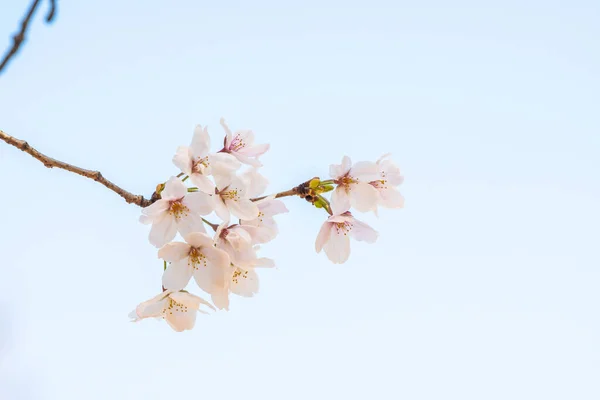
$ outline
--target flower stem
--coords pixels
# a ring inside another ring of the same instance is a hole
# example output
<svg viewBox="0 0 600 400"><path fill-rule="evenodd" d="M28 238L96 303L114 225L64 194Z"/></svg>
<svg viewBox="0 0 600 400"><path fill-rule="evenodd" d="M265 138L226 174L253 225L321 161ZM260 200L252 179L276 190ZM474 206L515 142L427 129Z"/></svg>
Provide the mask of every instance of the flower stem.
<svg viewBox="0 0 600 400"><path fill-rule="evenodd" d="M330 214L328 215L333 215L331 208L330 203L326 198L319 194L315 195L324 203L326 204L325 210Z"/></svg>
<svg viewBox="0 0 600 400"><path fill-rule="evenodd" d="M184 182L190 177L186 175L182 180L182 182Z"/></svg>
<svg viewBox="0 0 600 400"><path fill-rule="evenodd" d="M320 182L320 185L334 184L335 182L335 180L331 179L329 180L325 180Z"/></svg>
<svg viewBox="0 0 600 400"><path fill-rule="evenodd" d="M218 228L218 224L214 224L210 222L204 218L202 218L202 221L208 225L216 232L217 228Z"/></svg>
<svg viewBox="0 0 600 400"><path fill-rule="evenodd" d="M184 175L183 171L181 174L180 172L177 176L177 178L179 178L183 176Z"/></svg>
<svg viewBox="0 0 600 400"><path fill-rule="evenodd" d="M191 187L186 190L189 192L197 192L199 189L196 187Z"/></svg>
<svg viewBox="0 0 600 400"><path fill-rule="evenodd" d="M167 267L167 261L162 262L164 263L164 269L162 270L166 271Z"/></svg>

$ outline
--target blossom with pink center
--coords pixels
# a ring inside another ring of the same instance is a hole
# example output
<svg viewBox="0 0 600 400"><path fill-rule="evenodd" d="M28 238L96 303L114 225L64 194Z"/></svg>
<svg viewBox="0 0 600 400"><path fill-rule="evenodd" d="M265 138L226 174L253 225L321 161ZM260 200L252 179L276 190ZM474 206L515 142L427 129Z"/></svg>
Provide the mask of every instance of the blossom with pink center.
<svg viewBox="0 0 600 400"><path fill-rule="evenodd" d="M379 171L378 167L375 163L366 161L355 163L353 166L350 157L344 156L340 165L330 165L330 174L337 186L332 195L331 202L331 206L333 214L340 214L348 210L352 207L361 212L365 212L373 210L377 207L378 195L377 191L369 182L377 179Z"/></svg>
<svg viewBox="0 0 600 400"><path fill-rule="evenodd" d="M268 258L256 258L252 264L245 267L241 267L231 264L229 268L225 270L225 277L224 275L225 286L223 289L211 291L211 298L215 306L219 309L229 310L229 294L232 293L244 297L253 297L259 290L259 278L255 268L268 267L274 267L274 261Z"/></svg>
<svg viewBox="0 0 600 400"><path fill-rule="evenodd" d="M189 176L191 182L202 191L209 194L214 194L215 185L209 177L210 175L217 176L228 185L227 180L231 179L235 172L241 165L239 161L231 155L226 153L209 153L210 149L210 138L206 128L199 125L195 128L192 141L190 146L179 146L172 162L185 174Z"/></svg>
<svg viewBox="0 0 600 400"><path fill-rule="evenodd" d="M350 236L359 241L364 241L368 243L374 243L378 237L378 233L368 225L354 218L349 211L339 215L334 215L328 218L322 226L318 234L315 245L318 254L323 249L327 256L333 263L340 264L345 262L349 258L350 252Z"/></svg>
<svg viewBox="0 0 600 400"><path fill-rule="evenodd" d="M400 185L403 181L403 177L400 172L400 169L388 158L390 155L389 153L382 156L376 163L379 169L379 174L378 179L371 181L370 184L377 190L379 198L378 201L378 205L388 208L402 208L404 205L404 199L403 197L396 187ZM374 211L377 215L377 210Z"/></svg>
<svg viewBox="0 0 600 400"><path fill-rule="evenodd" d="M224 118L221 118L220 122L226 133L223 151L232 155L242 163L258 167L262 166L262 164L258 159L258 157L268 151L270 144L254 144L254 133L250 130L242 130L236 131L234 135L225 122Z"/></svg>
<svg viewBox="0 0 600 400"><path fill-rule="evenodd" d="M215 233L215 239L216 247L226 252L229 256L232 263L243 268L253 264L257 260L257 255L252 243L252 237L241 225L235 225L227 226L229 222L225 222L218 227Z"/></svg>
<svg viewBox="0 0 600 400"><path fill-rule="evenodd" d="M192 232L185 237L185 242L171 242L162 247L158 253L158 257L171 263L165 271L162 278L163 287L169 290L180 290L185 288L193 276L199 287L209 293L215 288L224 287L223 272L230 264L230 257L225 251L215 248L213 239L206 234L198 232Z"/></svg>
<svg viewBox="0 0 600 400"><path fill-rule="evenodd" d="M211 196L202 192L196 192L188 193L186 186L176 177L171 177L166 183L164 188L161 194L161 198L149 206L142 209L143 214L140 218L140 222L152 225L149 235L149 240L151 244L157 247L161 247L172 240L178 231L183 236L193 232L206 232L200 215L206 215L210 213L214 210L214 201Z"/></svg>
<svg viewBox="0 0 600 400"><path fill-rule="evenodd" d="M259 214L257 218L250 220L240 220L240 225L250 234L253 244L259 244L266 243L274 239L278 233L278 227L273 217L278 214L287 213L288 211L283 201L277 199L273 196L269 196L269 197L256 201L259 210Z"/></svg>
<svg viewBox="0 0 600 400"><path fill-rule="evenodd" d="M234 176L228 185L224 185L220 179L216 179L217 187L215 197L215 208L214 210L218 217L225 221L230 221L230 213L240 219L253 219L257 217L259 213L257 205L249 199L247 184L240 177Z"/></svg>
<svg viewBox="0 0 600 400"><path fill-rule="evenodd" d="M129 315L133 322L137 322L143 319L150 318L164 319L174 331L180 332L187 330L191 330L195 324L197 312L207 313L199 308L202 304L213 310L216 310L209 302L197 296L184 291L172 291L168 290L138 305Z"/></svg>

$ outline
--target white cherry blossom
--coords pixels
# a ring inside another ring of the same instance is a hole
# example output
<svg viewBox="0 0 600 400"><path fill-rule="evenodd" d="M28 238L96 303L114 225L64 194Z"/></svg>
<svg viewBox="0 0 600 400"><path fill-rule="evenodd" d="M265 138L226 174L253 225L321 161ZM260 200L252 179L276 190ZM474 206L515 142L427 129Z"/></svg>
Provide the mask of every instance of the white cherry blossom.
<svg viewBox="0 0 600 400"><path fill-rule="evenodd" d="M258 197L262 195L266 189L268 185L268 181L263 175L258 172L257 168L253 167L240 174L240 179L243 181L247 188L247 197L252 198Z"/></svg>
<svg viewBox="0 0 600 400"><path fill-rule="evenodd" d="M227 134L224 141L224 147L222 151L232 155L242 163L258 167L262 166L262 164L258 159L258 157L268 151L270 144L254 144L254 133L250 130L242 130L236 131L234 135L225 122L224 118L221 118L220 123Z"/></svg>
<svg viewBox="0 0 600 400"><path fill-rule="evenodd" d="M129 315L133 322L137 322L143 319L150 318L154 318L165 319L172 329L178 332L192 329L195 324L197 312L207 313L199 308L204 305L215 311L215 309L209 302L197 296L184 291L163 291L162 293L138 305Z"/></svg>
<svg viewBox="0 0 600 400"><path fill-rule="evenodd" d="M258 206L249 199L247 183L238 176L234 176L231 180L229 184L224 184L220 179L216 179L217 187L215 198L215 214L224 221L230 221L230 213L240 219L253 219L257 217L259 213Z"/></svg>
<svg viewBox="0 0 600 400"><path fill-rule="evenodd" d="M374 187L369 182L376 180L379 172L378 166L374 163L365 161L359 162L353 165L349 157L344 156L340 165L330 165L330 174L337 185L331 197L331 205L333 214L340 214L348 210L352 207L359 211L364 212L374 210L377 206L378 194Z"/></svg>
<svg viewBox="0 0 600 400"><path fill-rule="evenodd" d="M209 293L215 288L224 287L223 272L230 264L230 257L225 251L215 248L213 240L210 236L199 232L192 232L185 237L185 242L172 242L159 249L158 257L171 263L164 272L162 279L163 287L169 290L180 290L185 288L192 276L200 288Z"/></svg>
<svg viewBox="0 0 600 400"><path fill-rule="evenodd" d="M370 184L377 190L379 198L378 201L378 205L388 208L402 208L404 205L404 199L396 187L400 185L403 181L403 177L400 172L400 169L388 158L390 155L389 153L382 156L376 163L379 169L379 174L378 179L371 181ZM377 210L374 211L377 215Z"/></svg>
<svg viewBox="0 0 600 400"><path fill-rule="evenodd" d="M251 235L241 226L236 224L236 225L227 226L229 222L225 222L218 227L215 233L215 237L216 247L226 252L229 256L232 263L243 268L251 265L256 262L257 258L256 250L253 246Z"/></svg>
<svg viewBox="0 0 600 400"><path fill-rule="evenodd" d="M150 243L157 247L161 247L172 240L178 231L183 236L193 232L206 232L200 215L206 215L212 212L214 208L214 201L211 196L202 192L196 192L188 193L186 187L180 180L175 177L171 177L166 183L164 188L161 194L161 198L149 206L142 209L143 214L140 218L140 222L152 225L149 235L149 239Z"/></svg>
<svg viewBox="0 0 600 400"><path fill-rule="evenodd" d="M364 241L368 243L374 243L378 237L378 233L368 225L354 218L349 211L339 215L334 215L328 218L322 226L318 234L315 245L318 254L323 249L327 256L333 263L340 264L346 262L350 254L350 236L359 241Z"/></svg>
<svg viewBox="0 0 600 400"><path fill-rule="evenodd" d="M255 268L268 267L266 268L274 267L274 261L268 258L256 258L252 264L246 267L240 267L233 264L226 270L224 279L226 286L222 289L211 292L211 298L215 306L219 309L229 310L229 294L232 293L244 297L253 297L259 290L259 278Z"/></svg>
<svg viewBox="0 0 600 400"><path fill-rule="evenodd" d="M208 175L219 176L220 180L227 184L241 164L236 158L229 154L225 153L209 153L210 149L210 139L206 127L202 128L202 125L197 125L190 146L179 146L172 162L185 174L189 176L191 182L202 191L209 194L214 194L215 185Z"/></svg>
<svg viewBox="0 0 600 400"><path fill-rule="evenodd" d="M256 201L259 210L259 214L257 218L250 220L240 220L240 225L250 234L253 244L259 244L266 243L274 239L278 233L278 227L273 217L279 214L289 212L283 201L274 198L276 196L270 196L263 199Z"/></svg>

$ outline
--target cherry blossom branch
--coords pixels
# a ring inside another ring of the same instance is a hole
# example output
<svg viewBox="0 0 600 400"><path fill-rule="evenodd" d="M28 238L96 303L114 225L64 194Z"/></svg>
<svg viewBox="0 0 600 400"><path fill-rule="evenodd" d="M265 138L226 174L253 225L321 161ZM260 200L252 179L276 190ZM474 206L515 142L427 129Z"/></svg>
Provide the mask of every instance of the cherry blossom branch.
<svg viewBox="0 0 600 400"><path fill-rule="evenodd" d="M26 38L26 33L30 22L41 0L34 0L22 21L20 31L13 36L13 44L7 51L0 64L0 75L4 69L12 58L16 55ZM50 0L50 9L45 19L47 23L51 23L55 17L56 11L56 0Z"/></svg>
<svg viewBox="0 0 600 400"><path fill-rule="evenodd" d="M45 155L29 145L26 141L18 139L7 134L0 129L0 139L9 144L27 153L44 164L48 168L54 167L69 171L93 180L103 185L125 199L126 203L135 204L141 207L147 207L159 198L155 191L151 199L147 199L140 195L135 195L125 190L103 177L99 171L94 171L81 168L55 159Z"/></svg>

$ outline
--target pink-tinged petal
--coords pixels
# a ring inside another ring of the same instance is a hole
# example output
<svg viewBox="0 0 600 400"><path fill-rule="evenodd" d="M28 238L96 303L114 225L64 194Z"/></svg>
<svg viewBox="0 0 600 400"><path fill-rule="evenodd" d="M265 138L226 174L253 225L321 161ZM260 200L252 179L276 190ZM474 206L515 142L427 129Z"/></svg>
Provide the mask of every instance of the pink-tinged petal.
<svg viewBox="0 0 600 400"><path fill-rule="evenodd" d="M335 229L332 229L330 237L323 247L324 250L327 256L333 263L338 264L344 263L348 260L350 253L350 238L342 233L338 234Z"/></svg>
<svg viewBox="0 0 600 400"><path fill-rule="evenodd" d="M321 252L322 249L325 244L330 238L333 225L332 223L326 221L321 227L316 239L315 245L315 249L317 253Z"/></svg>
<svg viewBox="0 0 600 400"><path fill-rule="evenodd" d="M153 223L154 221L154 219L153 218L146 215L142 215L139 217L139 221L143 224L148 225ZM158 220L163 219L161 218L157 218Z"/></svg>
<svg viewBox="0 0 600 400"><path fill-rule="evenodd" d="M226 248L222 249L227 251L230 256L231 262L237 266L241 268L248 268L253 266L257 259L256 251L252 247L248 247L240 250L231 252Z"/></svg>
<svg viewBox="0 0 600 400"><path fill-rule="evenodd" d="M252 239L250 234L246 231L244 227L238 226L234 226L228 229L229 233L226 239L232 246L236 250L244 249L251 246Z"/></svg>
<svg viewBox="0 0 600 400"><path fill-rule="evenodd" d="M258 217L259 210L256 204L248 199L242 198L238 200L225 200L225 203L229 209L232 214L240 219L246 219L250 220Z"/></svg>
<svg viewBox="0 0 600 400"><path fill-rule="evenodd" d="M344 212L349 210L351 206L350 197L346 189L341 186L337 186L333 192L331 198L331 207L333 214L340 214Z"/></svg>
<svg viewBox="0 0 600 400"><path fill-rule="evenodd" d="M211 213L214 209L215 205L215 201L214 196L208 194L203 192L193 192L188 194L183 198L182 202L192 213L196 213L202 215L206 215Z"/></svg>
<svg viewBox="0 0 600 400"><path fill-rule="evenodd" d="M194 130L194 135L190 147L192 153L194 157L199 158L203 158L207 156L210 150L210 137L207 131L207 127L202 128L202 125L197 125Z"/></svg>
<svg viewBox="0 0 600 400"><path fill-rule="evenodd" d="M241 167L241 163L232 155L228 153L213 153L208 155L211 166L212 172L214 175L215 170L222 171L222 173L226 172L233 172L237 170Z"/></svg>
<svg viewBox="0 0 600 400"><path fill-rule="evenodd" d="M197 232L192 232L184 237L184 240L190 245L197 248L204 247L213 247L213 240L210 236L205 233Z"/></svg>
<svg viewBox="0 0 600 400"><path fill-rule="evenodd" d="M169 209L170 205L168 200L167 200L160 199L155 202L149 206L146 207L142 209L142 213L150 217L155 217L166 212Z"/></svg>
<svg viewBox="0 0 600 400"><path fill-rule="evenodd" d="M219 268L213 264L207 263L207 266L201 265L196 268L193 273L194 279L199 288L200 288L207 293L212 294L224 289L226 285L224 272L223 268Z"/></svg>
<svg viewBox="0 0 600 400"><path fill-rule="evenodd" d="M165 320L173 330L177 332L181 332L185 330L190 330L194 327L196 319L197 314L197 310L182 311L180 306L173 305L173 308L168 308L165 313Z"/></svg>
<svg viewBox="0 0 600 400"><path fill-rule="evenodd" d="M190 175L192 171L192 158L189 147L185 146L178 146L176 153L172 160L175 165L186 175Z"/></svg>
<svg viewBox="0 0 600 400"><path fill-rule="evenodd" d="M365 161L361 161L353 165L350 171L349 175L360 180L364 182L369 182L378 179L379 175L379 166L372 162Z"/></svg>
<svg viewBox="0 0 600 400"><path fill-rule="evenodd" d="M237 152L232 152L231 154L239 161L244 164L246 164L257 168L262 166L263 165L258 159L247 156L244 154Z"/></svg>
<svg viewBox="0 0 600 400"><path fill-rule="evenodd" d="M379 189L379 204L384 207L393 209L396 208L404 208L404 198L399 191L394 188L388 188L386 189Z"/></svg>
<svg viewBox="0 0 600 400"><path fill-rule="evenodd" d="M176 222L176 226L179 233L184 237L194 232L206 233L206 228L205 230L204 223L201 217L192 213Z"/></svg>
<svg viewBox="0 0 600 400"><path fill-rule="evenodd" d="M171 242L162 247L158 252L158 257L168 262L175 262L183 259L187 257L189 253L190 249L190 245L186 243L180 242ZM176 288L172 290L177 290Z"/></svg>
<svg viewBox="0 0 600 400"><path fill-rule="evenodd" d="M204 175L198 173L194 173L190 175L190 180L194 186L198 187L200 191L211 195L215 193L215 184L211 179Z"/></svg>
<svg viewBox="0 0 600 400"><path fill-rule="evenodd" d="M187 188L181 180L176 177L171 177L166 183L164 189L161 194L162 198L165 200L179 199L184 197L187 193Z"/></svg>
<svg viewBox="0 0 600 400"><path fill-rule="evenodd" d="M226 289L211 294L211 298L214 305L219 309L224 309L228 311L229 309L229 291L230 290Z"/></svg>
<svg viewBox="0 0 600 400"><path fill-rule="evenodd" d="M135 311L135 315L137 316L136 321L147 318L153 318L162 317L165 308L166 308L169 299L164 299L155 303L149 304L142 307L142 305L138 306Z"/></svg>
<svg viewBox="0 0 600 400"><path fill-rule="evenodd" d="M390 157L391 157L391 153L384 153L376 162L376 164L380 165L382 162Z"/></svg>
<svg viewBox="0 0 600 400"><path fill-rule="evenodd" d="M233 276L232 281L230 288L231 292L238 295L245 297L251 297L259 291L259 280L257 275L254 269L246 270L237 269Z"/></svg>
<svg viewBox="0 0 600 400"><path fill-rule="evenodd" d="M253 244L262 244L267 243L273 240L278 234L278 230L276 226L271 227L246 225L246 223L242 220L242 225L246 231L250 234ZM256 219L252 221L257 221Z"/></svg>
<svg viewBox="0 0 600 400"><path fill-rule="evenodd" d="M254 145L240 149L240 151L239 152L247 156L252 157L257 157L262 155L268 151L270 147L270 144L256 144L258 145Z"/></svg>
<svg viewBox="0 0 600 400"><path fill-rule="evenodd" d="M341 164L334 164L330 165L330 175L333 179L337 179L345 175L350 171L352 164L351 160L348 156L344 156Z"/></svg>
<svg viewBox="0 0 600 400"><path fill-rule="evenodd" d="M246 186L247 190L246 196L250 198L258 197L263 194L266 189L268 185L268 180L255 169L257 168L253 168L241 174L241 178Z"/></svg>
<svg viewBox="0 0 600 400"><path fill-rule="evenodd" d="M380 166L382 174L381 178L386 180L386 185L397 186L403 183L404 179L399 168L390 160L385 160Z"/></svg>
<svg viewBox="0 0 600 400"><path fill-rule="evenodd" d="M357 220L352 223L352 228L349 233L355 240L362 241L369 243L374 243L377 239L379 235L377 231L376 231L371 227L365 223Z"/></svg>
<svg viewBox="0 0 600 400"><path fill-rule="evenodd" d="M367 212L372 210L376 208L379 199L379 195L377 190L371 184L364 182L352 185L350 192L350 202L352 206L357 210L363 212Z"/></svg>
<svg viewBox="0 0 600 400"><path fill-rule="evenodd" d="M275 267L275 263L273 259L262 257L257 259L253 265L254 268L273 268Z"/></svg>
<svg viewBox="0 0 600 400"><path fill-rule="evenodd" d="M185 288L189 282L192 276L193 269L188 263L188 259L186 258L176 262L171 263L164 272L162 278L162 283L163 287L169 290L177 291Z"/></svg>
<svg viewBox="0 0 600 400"><path fill-rule="evenodd" d="M177 225L174 219L170 216L167 216L160 221L153 224L150 231L149 235L149 239L150 243L156 247L162 247L167 243L173 240L177 232Z"/></svg>
<svg viewBox="0 0 600 400"><path fill-rule="evenodd" d="M215 265L216 267L221 269L228 268L230 264L230 258L227 252L224 251L211 246L212 247L203 248L202 251L205 255L211 264Z"/></svg>
<svg viewBox="0 0 600 400"><path fill-rule="evenodd" d="M264 199L255 203L258 205L260 211L267 217L271 217L276 215L289 212L283 201L276 199Z"/></svg>
<svg viewBox="0 0 600 400"><path fill-rule="evenodd" d="M170 295L171 298L177 302L182 304L190 309L196 310L200 310L200 305L204 305L208 307L213 310L216 310L209 302L200 297L185 291L178 291L180 292L175 292Z"/></svg>
<svg viewBox="0 0 600 400"><path fill-rule="evenodd" d="M220 123L224 130L226 134L226 137L224 142L224 146L227 150L230 146L233 138L233 135L231 131L225 121L224 118L220 118Z"/></svg>
<svg viewBox="0 0 600 400"><path fill-rule="evenodd" d="M343 223L344 222L354 222L354 217L348 212L347 212L337 215L335 214L331 216L327 219L327 222Z"/></svg>
<svg viewBox="0 0 600 400"><path fill-rule="evenodd" d="M215 203L215 210L214 210L217 216L223 221L228 222L230 219L230 214L229 209L220 196L217 196Z"/></svg>

